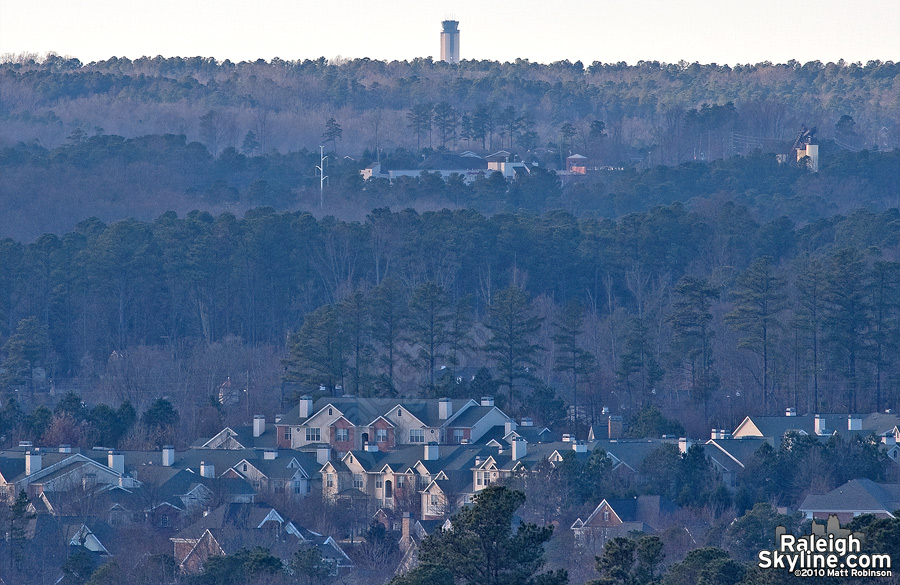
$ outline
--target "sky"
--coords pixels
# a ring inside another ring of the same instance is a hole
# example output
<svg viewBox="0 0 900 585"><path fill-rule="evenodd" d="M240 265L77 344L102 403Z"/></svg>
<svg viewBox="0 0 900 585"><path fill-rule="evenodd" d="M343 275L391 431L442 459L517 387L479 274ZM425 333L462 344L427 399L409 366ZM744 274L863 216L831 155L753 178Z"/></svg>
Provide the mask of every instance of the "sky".
<svg viewBox="0 0 900 585"><path fill-rule="evenodd" d="M439 55L440 21L450 17L460 22L461 58L511 61L519 58L545 63L566 59L585 63L651 60L673 63L681 61L725 64L800 61L900 61L900 0L717 0L582 0L575 2L551 2L547 0L517 0L513 2L457 2L336 0L315 2L294 0L155 0L147 3L130 0L0 0L0 55L53 52L87 62L115 57L199 56L236 61L279 58L286 60L345 57L402 60Z"/></svg>

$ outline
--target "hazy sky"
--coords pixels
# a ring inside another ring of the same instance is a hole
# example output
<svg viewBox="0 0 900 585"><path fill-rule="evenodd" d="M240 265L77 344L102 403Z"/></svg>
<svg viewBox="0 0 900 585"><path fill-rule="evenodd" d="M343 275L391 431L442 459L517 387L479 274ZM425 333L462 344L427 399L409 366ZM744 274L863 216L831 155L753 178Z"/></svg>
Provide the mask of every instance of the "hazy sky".
<svg viewBox="0 0 900 585"><path fill-rule="evenodd" d="M565 59L586 63L650 60L730 64L766 61L865 61L873 59L900 61L900 0L717 0L628 0L553 2L546 0L516 0L508 2L462 1L457 2L336 0L319 2L280 0L157 0L145 3L128 0L0 0L0 54L30 52L76 56L84 62L118 56L208 56L235 61L278 57L288 60L335 56L386 59L439 58L440 21L450 16L460 21L461 57L504 61L524 58L543 63Z"/></svg>

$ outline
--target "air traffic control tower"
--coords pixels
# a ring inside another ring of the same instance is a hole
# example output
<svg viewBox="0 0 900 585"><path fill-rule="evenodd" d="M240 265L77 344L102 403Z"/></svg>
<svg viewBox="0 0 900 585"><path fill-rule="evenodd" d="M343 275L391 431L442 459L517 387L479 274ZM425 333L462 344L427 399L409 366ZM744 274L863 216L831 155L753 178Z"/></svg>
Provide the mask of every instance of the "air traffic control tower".
<svg viewBox="0 0 900 585"><path fill-rule="evenodd" d="M454 20L442 20L441 45L441 60L453 64L458 63L460 59L459 38L458 21Z"/></svg>

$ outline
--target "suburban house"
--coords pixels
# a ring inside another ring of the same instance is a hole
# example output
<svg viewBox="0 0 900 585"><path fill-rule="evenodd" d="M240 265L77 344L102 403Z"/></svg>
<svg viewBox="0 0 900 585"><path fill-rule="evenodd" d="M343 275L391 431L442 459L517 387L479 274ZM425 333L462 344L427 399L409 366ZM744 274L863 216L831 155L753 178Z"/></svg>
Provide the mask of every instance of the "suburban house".
<svg viewBox="0 0 900 585"><path fill-rule="evenodd" d="M830 515L834 515L843 523L847 523L855 517L864 514L873 514L879 518L897 518L896 512L900 509L900 484L879 484L867 479L855 479L848 482L826 494L818 495L808 495L798 509L809 519L827 519Z"/></svg>
<svg viewBox="0 0 900 585"><path fill-rule="evenodd" d="M318 548L323 559L332 565L332 574L337 575L340 570L352 566L351 561L333 538L324 536L295 525L292 521L274 508L260 504L226 504L210 512L193 524L180 531L170 539L174 547L174 557L183 573L198 574L210 557L227 555L243 548L264 547L269 549L272 554L287 562L295 552L305 546Z"/></svg>
<svg viewBox="0 0 900 585"><path fill-rule="evenodd" d="M586 520L577 519L570 528L574 533L576 545L596 552L602 549L607 541L616 537L624 537L633 532L651 533L660 528L665 521L667 515L675 511L675 505L665 501L659 496L644 495L633 498L617 500L602 500Z"/></svg>
<svg viewBox="0 0 900 585"><path fill-rule="evenodd" d="M23 489L31 499L37 498L44 492L63 492L76 489L86 490L98 485L132 485L131 478L125 476L124 456L118 452L103 450L81 452L64 445L56 449L45 450L26 444L16 449L0 452L0 498L12 502Z"/></svg>
<svg viewBox="0 0 900 585"><path fill-rule="evenodd" d="M733 438L756 437L768 437L780 443L781 439L791 431L802 435L829 436L837 434L844 436L875 434L881 442L888 446L895 445L900 438L897 427L900 423L900 417L892 413L856 414L816 414L798 415L793 408L787 408L784 416L747 416L735 429L732 434Z"/></svg>
<svg viewBox="0 0 900 585"><path fill-rule="evenodd" d="M726 487L732 488L736 487L737 477L741 470L745 468L747 463L759 450L765 444L772 445L772 439L760 437L747 437L739 439L723 438L717 438L721 435L717 431L714 436L703 445L704 452L718 475Z"/></svg>
<svg viewBox="0 0 900 585"><path fill-rule="evenodd" d="M258 448L259 449L271 449L276 447L276 432L274 427L266 425L265 415L255 415L252 425L237 426L233 428L227 426L214 436L195 445L196 448L205 449L214 449L237 450Z"/></svg>
<svg viewBox="0 0 900 585"><path fill-rule="evenodd" d="M303 397L296 408L276 422L278 447L296 449L323 443L342 453L365 448L366 444L373 445L380 451L387 451L406 445L423 445L430 442L443 444L452 443L474 442L496 425L502 425L511 419L493 405L493 398L482 398L480 403L473 400L395 399L346 397L320 399L314 403L311 397Z"/></svg>

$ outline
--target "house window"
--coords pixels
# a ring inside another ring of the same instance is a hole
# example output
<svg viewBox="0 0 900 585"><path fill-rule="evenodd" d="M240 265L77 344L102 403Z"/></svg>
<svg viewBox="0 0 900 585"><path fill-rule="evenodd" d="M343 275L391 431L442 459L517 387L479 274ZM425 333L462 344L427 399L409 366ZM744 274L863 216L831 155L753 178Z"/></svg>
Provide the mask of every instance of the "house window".
<svg viewBox="0 0 900 585"><path fill-rule="evenodd" d="M242 466L242 471L245 472L248 470L248 466L245 462Z"/></svg>
<svg viewBox="0 0 900 585"><path fill-rule="evenodd" d="M284 427L284 440L290 442L292 437L292 431L291 427Z"/></svg>
<svg viewBox="0 0 900 585"><path fill-rule="evenodd" d="M464 431L461 429L454 429L453 434L453 440L455 444L461 444L464 438Z"/></svg>
<svg viewBox="0 0 900 585"><path fill-rule="evenodd" d="M328 415L331 416L333 415L333 410L334 409L330 408L328 410Z"/></svg>
<svg viewBox="0 0 900 585"><path fill-rule="evenodd" d="M410 429L410 443L424 443L424 439L425 437L424 433L424 429Z"/></svg>
<svg viewBox="0 0 900 585"><path fill-rule="evenodd" d="M403 475L398 475L396 476L395 476L397 488L404 488L405 482L405 476Z"/></svg>
<svg viewBox="0 0 900 585"><path fill-rule="evenodd" d="M334 474L326 474L326 487L330 488L334 487Z"/></svg>
<svg viewBox="0 0 900 585"><path fill-rule="evenodd" d="M436 494L431 494L430 498L431 502L431 506L435 507L439 505L439 496Z"/></svg>
<svg viewBox="0 0 900 585"><path fill-rule="evenodd" d="M293 493L295 494L299 494L303 493L302 486L302 482L300 481L294 481L293 484Z"/></svg>
<svg viewBox="0 0 900 585"><path fill-rule="evenodd" d="M320 428L315 427L311 427L306 429L306 440L313 442L320 442L321 438Z"/></svg>
<svg viewBox="0 0 900 585"><path fill-rule="evenodd" d="M603 514L603 520L604 522L608 522L610 519L610 515L609 511L604 511Z"/></svg>
<svg viewBox="0 0 900 585"><path fill-rule="evenodd" d="M170 526L170 519L168 515L162 515L160 519L160 525L161 527L166 528Z"/></svg>
<svg viewBox="0 0 900 585"><path fill-rule="evenodd" d="M398 417L402 417L402 410L398 408L397 415Z"/></svg>
<svg viewBox="0 0 900 585"><path fill-rule="evenodd" d="M379 476L376 480L376 488L378 489L382 489L383 487L383 479L380 477Z"/></svg>
<svg viewBox="0 0 900 585"><path fill-rule="evenodd" d="M387 429L376 429L375 435L377 443L384 443L388 441L388 436Z"/></svg>
<svg viewBox="0 0 900 585"><path fill-rule="evenodd" d="M336 441L341 442L345 442L349 440L349 429L345 428L337 428L336 431Z"/></svg>
<svg viewBox="0 0 900 585"><path fill-rule="evenodd" d="M361 474L354 474L353 479L353 487L362 491L364 482L363 475Z"/></svg>

